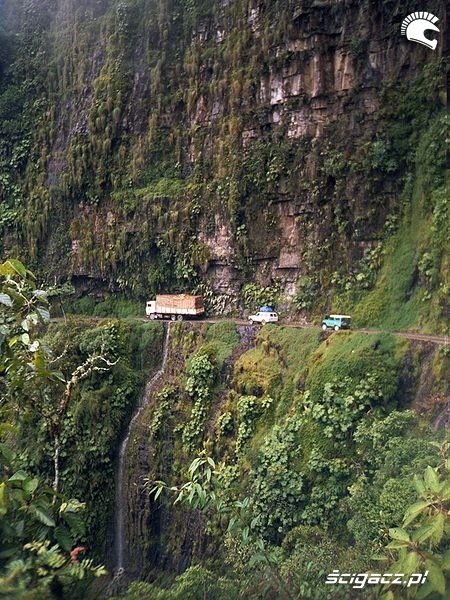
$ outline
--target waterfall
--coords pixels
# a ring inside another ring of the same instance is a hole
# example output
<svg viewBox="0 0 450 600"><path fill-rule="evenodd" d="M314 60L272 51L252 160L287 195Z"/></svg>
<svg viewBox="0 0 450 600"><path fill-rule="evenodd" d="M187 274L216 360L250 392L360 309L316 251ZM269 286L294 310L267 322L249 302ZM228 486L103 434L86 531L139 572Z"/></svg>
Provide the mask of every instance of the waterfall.
<svg viewBox="0 0 450 600"><path fill-rule="evenodd" d="M168 354L170 330L170 322L166 329L163 351L162 361L159 369L147 383L140 402L136 408L128 426L125 436L120 445L119 452L119 460L117 476L114 535L115 549L115 573L116 577L124 574L126 567L126 550L124 530L127 508L126 459L128 446L131 434L136 424L137 420L149 402L155 385L164 373Z"/></svg>

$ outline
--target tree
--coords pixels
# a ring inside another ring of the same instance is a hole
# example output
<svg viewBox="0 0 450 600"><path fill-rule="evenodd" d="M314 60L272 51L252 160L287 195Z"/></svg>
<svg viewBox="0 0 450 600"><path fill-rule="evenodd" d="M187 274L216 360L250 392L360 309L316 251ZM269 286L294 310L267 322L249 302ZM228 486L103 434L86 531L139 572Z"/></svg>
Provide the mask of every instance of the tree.
<svg viewBox="0 0 450 600"><path fill-rule="evenodd" d="M26 410L36 410L39 402L60 389L60 399L55 421L57 431L70 397L71 389L83 374L97 364L97 357L75 371L67 382L59 371L52 371L50 352L40 338L42 327L50 320L45 291L36 289L33 275L19 260L9 260L0 265L0 430L3 438L0 447L0 539L2 550L0 557L0 593L12 598L26 598L36 593L40 597L61 597L62 587L65 583L83 578L88 574L98 576L107 573L102 566L95 566L91 559L77 557L85 549L75 543L84 533L84 525L80 515L85 505L75 499L66 499L59 493L56 468L53 488L36 476L27 472L18 450L21 417Z"/></svg>
<svg viewBox="0 0 450 600"><path fill-rule="evenodd" d="M85 361L66 376L59 370L52 370L52 365L59 362L61 357L52 358L48 347L43 344L39 337L40 326L47 324L49 320L47 293L34 287L34 275L17 260L7 260L0 268L0 274L4 279L1 290L0 300L2 324L0 328L0 347L1 351L0 366L0 373L4 373L2 397L9 400L5 403L17 416L27 407L39 407L46 420L49 433L53 446L53 459L54 471L53 488L56 494L59 489L59 473L60 435L64 419L75 387L94 372L108 371L118 360L109 360L104 343L91 351Z"/></svg>
<svg viewBox="0 0 450 600"><path fill-rule="evenodd" d="M179 486L169 486L163 481L146 481L146 485L150 488L150 493L156 501L164 489L176 495L174 504L180 502L209 514L224 517L227 521L226 535L233 538L232 542L237 547L242 563L242 557L246 558L245 570L255 576L255 570L261 570L260 582L267 590L271 589L279 598L284 598L288 600L301 600L301 596L289 587L280 575L278 567L278 553L265 542L259 534L257 529L259 517L254 515L251 510L251 500L247 497L242 500L232 498L224 481L227 477L226 472L217 467L213 459L202 451L198 457L189 465L187 481Z"/></svg>
<svg viewBox="0 0 450 600"><path fill-rule="evenodd" d="M31 393L28 402L33 404L38 396L41 382L62 379L61 375L47 370L48 349L39 340L39 325L48 323L49 318L48 305L45 292L35 288L33 274L17 260L9 260L0 265L0 376L0 392L2 416L7 412L18 414L24 401L23 394L24 388L28 387ZM37 387L28 385L31 380Z"/></svg>
<svg viewBox="0 0 450 600"><path fill-rule="evenodd" d="M386 589L382 600L393 600L397 598L407 598L428 599L447 598L450 585L450 460L447 456L450 443L446 442L442 445L443 462L436 468L427 467L422 477L415 477L414 481L420 500L407 508L404 517L402 527L391 528L389 532L392 541L385 548L389 562L389 571L396 573L404 573L407 577L414 573L424 573L424 584L398 589L398 585Z"/></svg>

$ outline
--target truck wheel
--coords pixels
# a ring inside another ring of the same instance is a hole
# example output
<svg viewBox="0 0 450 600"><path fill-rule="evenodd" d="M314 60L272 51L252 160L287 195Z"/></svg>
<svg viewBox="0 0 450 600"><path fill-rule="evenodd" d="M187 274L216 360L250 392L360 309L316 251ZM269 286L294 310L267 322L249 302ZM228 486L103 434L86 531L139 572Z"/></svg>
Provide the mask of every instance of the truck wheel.
<svg viewBox="0 0 450 600"><path fill-rule="evenodd" d="M322 330L325 331L327 330L327 325L325 324L322 325Z"/></svg>
<svg viewBox="0 0 450 600"><path fill-rule="evenodd" d="M179 321L182 321L183 319L183 315L179 314L177 317L178 322Z"/></svg>
<svg viewBox="0 0 450 600"><path fill-rule="evenodd" d="M261 321L261 325L264 325L268 322L264 319L262 320Z"/></svg>
<svg viewBox="0 0 450 600"><path fill-rule="evenodd" d="M252 325L256 324L255 323L253 319L249 319L250 324Z"/></svg>
<svg viewBox="0 0 450 600"><path fill-rule="evenodd" d="M171 315L170 318L173 322L174 321L176 320L176 315Z"/></svg>
<svg viewBox="0 0 450 600"><path fill-rule="evenodd" d="M337 324L334 328L335 331L338 331L340 328Z"/></svg>
<svg viewBox="0 0 450 600"><path fill-rule="evenodd" d="M157 319L157 315L155 313L151 313L150 315L150 319L153 320Z"/></svg>

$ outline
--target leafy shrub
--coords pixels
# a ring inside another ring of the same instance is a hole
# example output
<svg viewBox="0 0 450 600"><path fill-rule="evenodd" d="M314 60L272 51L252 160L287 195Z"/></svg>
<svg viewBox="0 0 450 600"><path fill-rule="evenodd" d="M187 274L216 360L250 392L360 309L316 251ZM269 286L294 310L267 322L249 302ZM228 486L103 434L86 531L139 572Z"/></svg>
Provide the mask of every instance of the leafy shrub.
<svg viewBox="0 0 450 600"><path fill-rule="evenodd" d="M251 436L254 430L255 422L259 415L260 415L261 409L255 396L242 396L238 401L237 408L239 423L236 442L236 452L240 452L245 444Z"/></svg>
<svg viewBox="0 0 450 600"><path fill-rule="evenodd" d="M323 434L327 437L335 439L344 439L353 429L363 413L370 407L374 407L383 403L387 400L384 396L380 382L382 375L373 371L356 383L354 379L348 376L343 379L337 379L325 384L322 397L311 401L311 395L308 390L304 393L302 408L305 415L309 416L315 421L323 425Z"/></svg>
<svg viewBox="0 0 450 600"><path fill-rule="evenodd" d="M427 579L420 591L420 598L446 598L450 583L450 552L449 548L450 536L450 462L448 459L436 469L428 465L421 478L416 476L414 482L419 501L409 505L404 515L402 526L389 528L390 543L385 546L386 558L393 572L402 572L408 575L427 572ZM416 590L409 586L400 588L385 585L383 600L398 598L416 598ZM442 446L444 456L448 457L448 442Z"/></svg>
<svg viewBox="0 0 450 600"><path fill-rule="evenodd" d="M332 586L337 589L330 590L330 586L325 584L326 574L331 573L335 568L343 572L357 573L366 571L367 563L360 551L356 554L351 548L344 547L327 532L316 526L309 526L301 525L292 529L285 537L282 544L283 554L280 566L280 572L290 589L296 590L299 597L311 600L348 600L348 590L343 586Z"/></svg>
<svg viewBox="0 0 450 600"><path fill-rule="evenodd" d="M204 424L208 414L211 390L211 386L213 382L215 374L215 367L210 360L207 355L200 352L194 355L188 363L187 372L188 376L185 386L185 390L194 401L189 419L183 431L182 438L183 443L188 450L193 451L201 438L203 431Z"/></svg>
<svg viewBox="0 0 450 600"><path fill-rule="evenodd" d="M149 433L152 438L156 438L163 427L164 421L167 417L173 404L174 400L173 401L174 388L166 385L157 396L157 405L154 413L153 414L153 418L149 427Z"/></svg>
<svg viewBox="0 0 450 600"><path fill-rule="evenodd" d="M360 548L369 548L373 551L378 549L386 542L388 529L396 524L402 517L405 505L417 495L413 483L414 474L424 469L427 464L435 465L439 459L437 448L428 441L432 439L432 431L427 429L419 429L418 417L411 411L394 411L383 419L367 418L358 425L354 436L357 456L365 470L350 487L350 497L343 503L342 508L347 507L349 516L347 526Z"/></svg>
<svg viewBox="0 0 450 600"><path fill-rule="evenodd" d="M377 139L371 143L368 149L367 157L370 168L378 170L383 173L388 174L395 172L398 168L398 164L393 154L393 151L390 144L386 141L382 139Z"/></svg>
<svg viewBox="0 0 450 600"><path fill-rule="evenodd" d="M150 584L142 582L133 582L124 594L110 600L142 600L146 598L153 600L206 600L238 600L240 597L237 586L234 582L223 577L219 577L214 573L199 565L195 565L188 568L183 574L179 575L171 585L166 588L160 587L154 584Z"/></svg>
<svg viewBox="0 0 450 600"><path fill-rule="evenodd" d="M254 283L249 283L244 286L241 293L243 304L245 308L249 308L256 311L260 306L265 305L274 306L278 303L281 290L280 285L276 284L264 287Z"/></svg>
<svg viewBox="0 0 450 600"><path fill-rule="evenodd" d="M61 467L60 471L61 489L70 495L81 495L88 504L86 541L99 553L103 551L99 546L105 539L105 531L115 489L109 485L115 471L113 462L119 437L128 415L142 389L145 371L154 369L161 355L163 327L160 323L121 322L93 323L88 320L71 319L64 323L53 323L45 342L59 359L56 365L69 375L90 353L103 349L107 357L119 361L107 372L94 372L76 386L60 434ZM23 455L28 464L40 472L49 472L50 443L45 425L45 413L48 409L43 406L42 414L31 412L21 434L27 442L23 449ZM92 476L93 469L97 475Z"/></svg>
<svg viewBox="0 0 450 600"><path fill-rule="evenodd" d="M138 302L138 301L111 296L101 303L95 305L93 314L96 316L105 317L127 318L131 317L142 316L144 312L144 303Z"/></svg>
<svg viewBox="0 0 450 600"><path fill-rule="evenodd" d="M90 296L85 296L78 299L67 303L67 308L68 312L75 314L82 315L93 315L95 307L95 303L94 299Z"/></svg>
<svg viewBox="0 0 450 600"><path fill-rule="evenodd" d="M218 437L223 437L232 433L234 429L234 425L233 416L231 412L227 411L228 412L223 413L219 416L217 420L216 427Z"/></svg>
<svg viewBox="0 0 450 600"><path fill-rule="evenodd" d="M297 291L294 302L298 309L303 310L313 309L320 291L316 280L308 276L305 275L300 277L297 283Z"/></svg>
<svg viewBox="0 0 450 600"><path fill-rule="evenodd" d="M258 518L257 530L266 538L274 540L278 539L280 533L284 533L297 524L300 518L300 509L305 499L304 490L304 479L301 473L295 468L295 464L302 451L300 441L297 434L299 423L298 419L292 418L283 426L275 426L258 450L255 464L250 474L250 493L253 502L252 506L253 516Z"/></svg>
<svg viewBox="0 0 450 600"><path fill-rule="evenodd" d="M328 340L328 344L322 344L313 354L310 361L305 386L311 392L311 401L320 401L326 382L342 380L350 375L356 382L363 380L369 372L384 374L379 378L378 383L383 391L383 396L386 401L390 400L396 392L398 380L398 367L401 355L405 350L404 345L393 337L387 334L370 335L348 332L340 332L339 336L334 336Z"/></svg>

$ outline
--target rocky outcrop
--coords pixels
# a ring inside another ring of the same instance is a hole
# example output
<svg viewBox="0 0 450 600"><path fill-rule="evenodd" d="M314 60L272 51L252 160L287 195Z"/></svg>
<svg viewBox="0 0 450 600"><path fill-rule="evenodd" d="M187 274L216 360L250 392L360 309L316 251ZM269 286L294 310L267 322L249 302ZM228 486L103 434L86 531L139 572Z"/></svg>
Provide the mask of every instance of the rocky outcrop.
<svg viewBox="0 0 450 600"><path fill-rule="evenodd" d="M119 279L123 289L138 294L149 287L175 289L192 286L193 281L207 281L215 293L235 294L248 278L265 285L278 280L290 296L300 275L351 267L366 244L378 238L386 216L399 210L399 188L407 159L393 145L386 128L397 117L386 92L413 81L432 58L429 50L400 36L400 24L406 10L398 1L306 0L267 3L262 0L217 1L211 4L156 1L77 3L59 0L49 13L47 54L40 64L53 108L42 116L41 126L41 172L31 180L25 168L21 181L31 196L44 188L52 204L65 207L50 213L45 223L34 228L33 210L40 210L35 201L28 206L31 224L26 230L31 245L45 265L47 245L60 243L60 252L71 258L57 277L85 276L114 287ZM373 143L381 144L388 166L371 161ZM51 241L59 225L70 232L70 240ZM434 1L426 8L441 15L443 3ZM31 27L25 16L19 24L11 18L12 28ZM149 271L157 274L157 283L149 284ZM16 16L11 1L8 14Z"/></svg>

